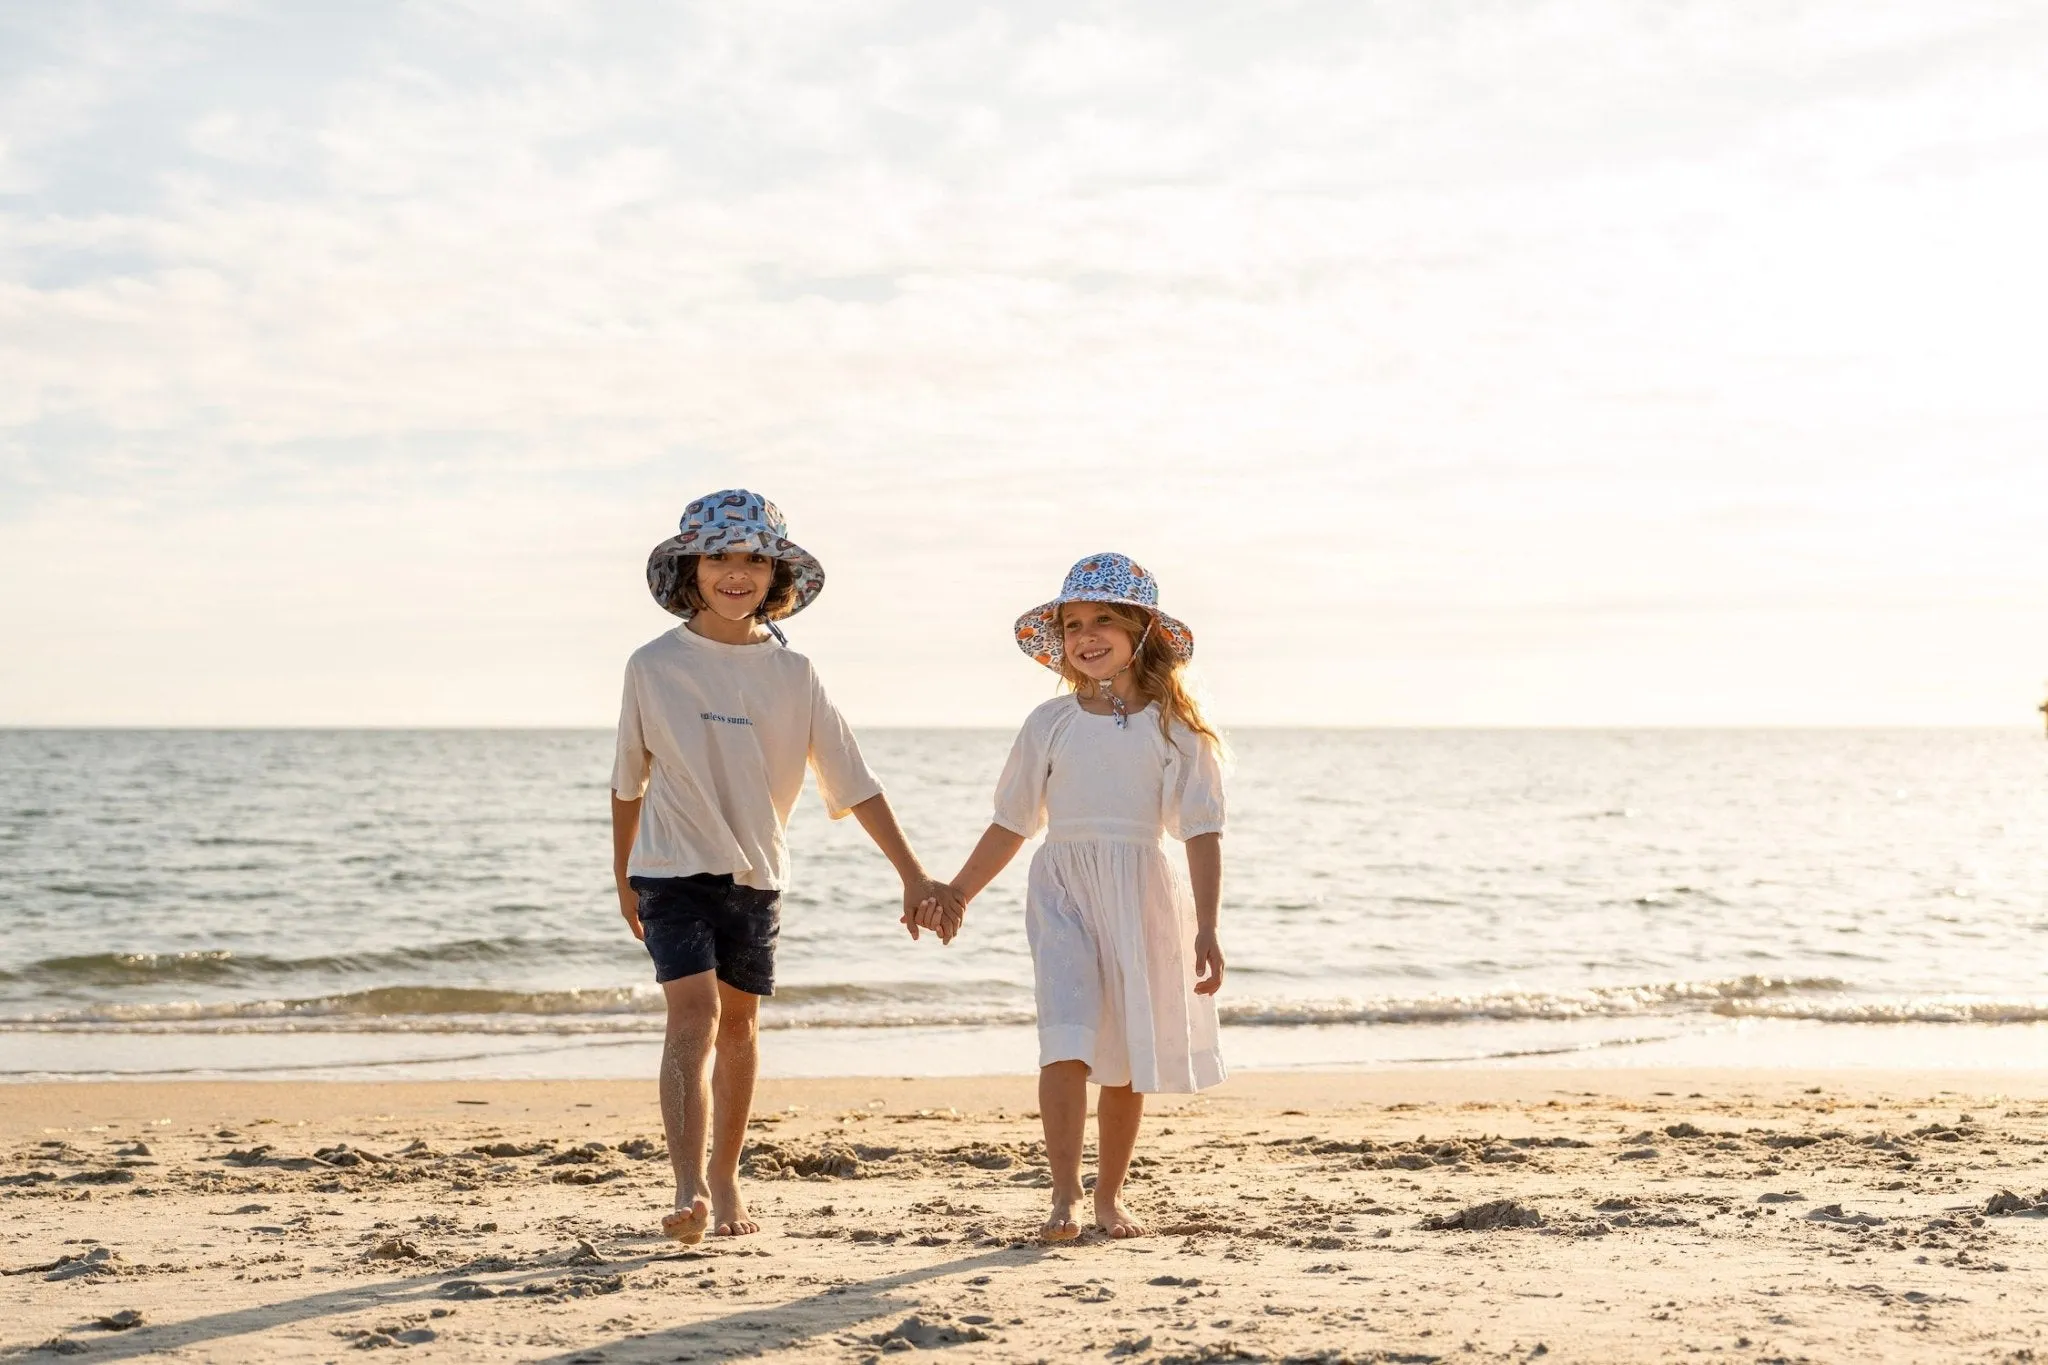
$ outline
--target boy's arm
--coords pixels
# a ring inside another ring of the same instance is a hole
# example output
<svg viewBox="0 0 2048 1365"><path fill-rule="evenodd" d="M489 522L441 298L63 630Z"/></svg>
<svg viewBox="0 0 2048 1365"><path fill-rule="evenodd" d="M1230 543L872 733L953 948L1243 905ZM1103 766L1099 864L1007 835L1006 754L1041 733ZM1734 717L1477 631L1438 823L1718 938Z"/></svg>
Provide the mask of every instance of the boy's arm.
<svg viewBox="0 0 2048 1365"><path fill-rule="evenodd" d="M625 801L613 793L611 799L614 875L622 915L636 938L644 940L644 931L639 919L637 895L630 886L627 871L631 852L636 838L642 800Z"/></svg>
<svg viewBox="0 0 2048 1365"><path fill-rule="evenodd" d="M1221 875L1221 834L1212 832L1189 839L1185 846L1196 912L1197 930L1195 945L1196 980L1194 989L1197 994L1212 995L1220 991L1226 963L1217 938Z"/></svg>
<svg viewBox="0 0 2048 1365"><path fill-rule="evenodd" d="M954 898L951 889L929 877L900 828L885 795L879 793L851 807L851 812L878 848L894 867L902 881L904 906L902 920L914 940L920 935L914 912L921 902L938 899L950 902Z"/></svg>

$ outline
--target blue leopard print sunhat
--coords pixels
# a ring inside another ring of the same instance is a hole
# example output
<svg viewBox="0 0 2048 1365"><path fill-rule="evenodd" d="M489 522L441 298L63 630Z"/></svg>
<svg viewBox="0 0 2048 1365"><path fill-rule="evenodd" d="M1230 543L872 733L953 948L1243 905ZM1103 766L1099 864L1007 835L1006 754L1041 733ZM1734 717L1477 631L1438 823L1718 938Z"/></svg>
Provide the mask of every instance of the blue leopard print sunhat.
<svg viewBox="0 0 2048 1365"><path fill-rule="evenodd" d="M796 574L795 595L787 616L802 610L818 596L824 584L825 572L817 559L787 538L785 518L776 506L760 495L741 488L713 493L689 503L681 518L679 534L655 546L647 562L647 582L654 599L667 611L687 621L694 613L683 593L683 563L687 556L736 551L756 552L792 564Z"/></svg>
<svg viewBox="0 0 2048 1365"><path fill-rule="evenodd" d="M1158 582L1148 571L1123 554L1105 553L1090 556L1076 563L1067 575L1058 598L1023 614L1016 622L1015 637L1021 650L1041 665L1057 669L1063 656L1059 616L1060 608L1068 602L1085 601L1116 603L1141 608L1150 613L1159 632L1168 642L1177 658L1184 662L1192 658L1194 643L1192 631L1183 623L1158 609Z"/></svg>

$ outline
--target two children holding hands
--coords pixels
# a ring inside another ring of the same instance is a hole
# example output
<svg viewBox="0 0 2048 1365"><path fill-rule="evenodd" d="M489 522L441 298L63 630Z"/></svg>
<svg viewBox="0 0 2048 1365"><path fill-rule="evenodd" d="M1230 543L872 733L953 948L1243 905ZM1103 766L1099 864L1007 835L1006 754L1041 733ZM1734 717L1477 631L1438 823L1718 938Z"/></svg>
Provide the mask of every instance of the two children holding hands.
<svg viewBox="0 0 2048 1365"><path fill-rule="evenodd" d="M1217 931L1224 804L1220 739L1183 685L1193 632L1159 609L1156 580L1122 554L1093 555L1072 568L1057 598L1020 616L1014 633L1023 652L1058 674L1068 689L1027 716L996 788L994 819L957 875L943 883L925 871L807 659L786 647L774 622L806 607L824 586L823 566L789 539L780 512L757 494L731 489L689 504L679 534L656 547L647 566L650 591L683 624L637 650L628 664L612 787L615 870L623 916L651 955L668 1011L659 1090L677 1194L663 1231L680 1241L753 1233L736 1174L754 1088L758 999L771 993L788 820L809 764L833 818L852 813L903 879L905 924L952 939L971 900L1042 830L1046 839L1031 864L1026 911L1038 1016L1041 1113L1055 1188L1043 1238L1077 1238L1088 1081L1100 1086L1093 1223L1114 1238L1146 1231L1119 1200L1148 1094L1197 1092L1224 1079L1214 998L1225 972ZM1167 857L1166 836L1186 845L1186 875Z"/></svg>

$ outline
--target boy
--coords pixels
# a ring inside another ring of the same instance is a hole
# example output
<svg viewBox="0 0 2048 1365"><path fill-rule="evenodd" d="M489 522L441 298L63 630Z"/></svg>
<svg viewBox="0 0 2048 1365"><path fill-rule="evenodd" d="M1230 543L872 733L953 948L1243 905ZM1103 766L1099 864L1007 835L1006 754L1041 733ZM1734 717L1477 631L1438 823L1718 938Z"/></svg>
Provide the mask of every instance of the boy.
<svg viewBox="0 0 2048 1365"><path fill-rule="evenodd" d="M739 1191L737 1169L754 1088L758 999L772 993L779 893L786 878L785 829L809 764L833 819L852 813L903 879L906 924L927 898L958 909L958 895L929 878L901 832L884 794L806 657L787 648L773 622L803 609L821 592L825 573L816 559L790 541L775 505L746 490L726 490L689 504L678 535L657 546L648 559L648 583L657 602L685 623L636 650L627 667L612 784L614 868L622 915L651 956L666 999L667 1023L660 1075L660 1101L676 1184L674 1212L663 1219L663 1232L681 1242L758 1232Z"/></svg>

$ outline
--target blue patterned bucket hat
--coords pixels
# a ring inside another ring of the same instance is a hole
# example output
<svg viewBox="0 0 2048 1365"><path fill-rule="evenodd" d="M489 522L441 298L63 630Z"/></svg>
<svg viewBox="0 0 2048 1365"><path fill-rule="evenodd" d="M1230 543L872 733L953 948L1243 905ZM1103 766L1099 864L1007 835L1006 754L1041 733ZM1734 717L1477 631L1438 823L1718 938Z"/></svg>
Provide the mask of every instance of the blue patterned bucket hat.
<svg viewBox="0 0 2048 1365"><path fill-rule="evenodd" d="M1158 608L1158 585L1152 574L1126 556L1114 552L1089 556L1075 564L1066 576L1059 597L1018 617L1014 634L1021 650L1040 664L1057 670L1063 657L1059 609L1067 603L1081 601L1115 603L1145 609L1179 660L1190 661L1195 646L1191 629Z"/></svg>
<svg viewBox="0 0 2048 1365"><path fill-rule="evenodd" d="M687 621L694 613L684 594L683 565L687 556L736 551L758 553L792 564L796 576L795 597L787 615L793 615L814 601L824 585L825 572L818 560L786 537L786 521L777 507L760 495L740 488L713 493L688 504L681 519L679 534L655 546L646 564L649 590L662 608Z"/></svg>

